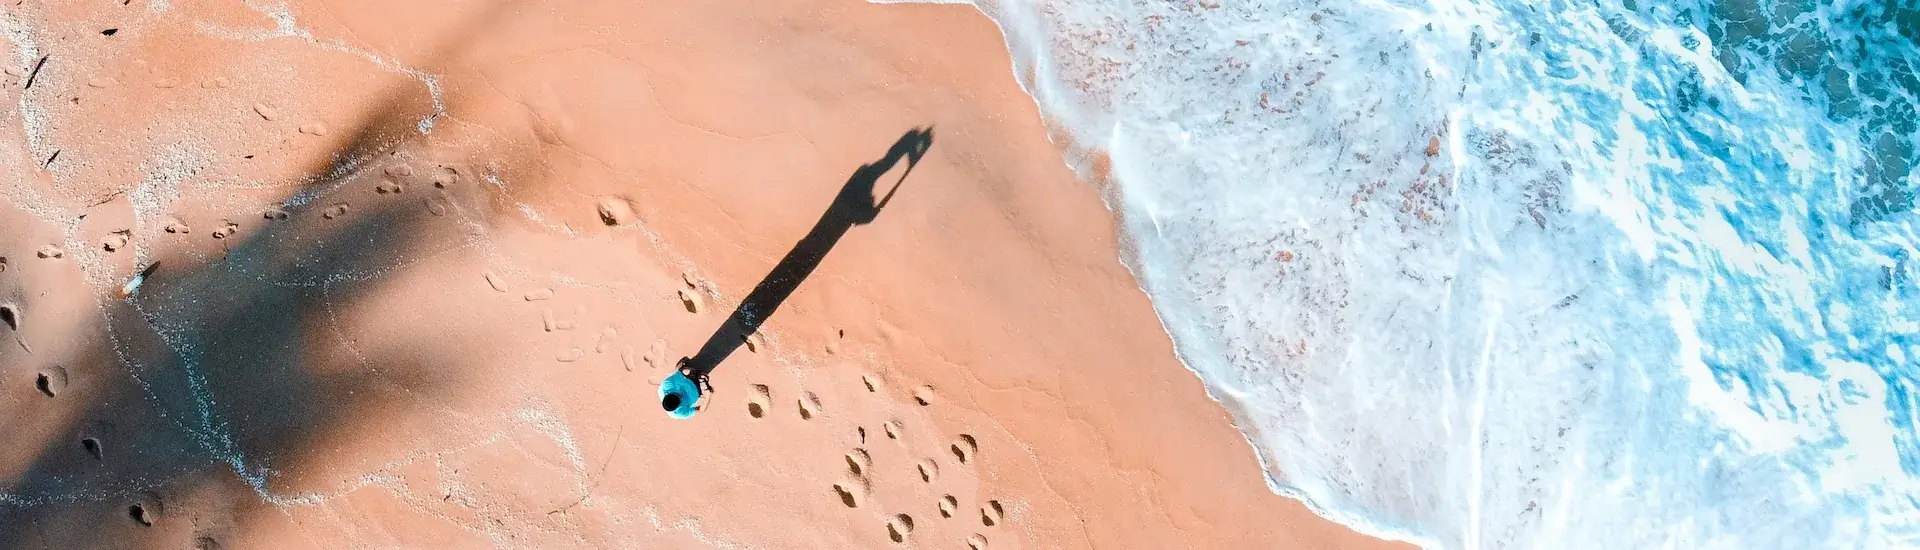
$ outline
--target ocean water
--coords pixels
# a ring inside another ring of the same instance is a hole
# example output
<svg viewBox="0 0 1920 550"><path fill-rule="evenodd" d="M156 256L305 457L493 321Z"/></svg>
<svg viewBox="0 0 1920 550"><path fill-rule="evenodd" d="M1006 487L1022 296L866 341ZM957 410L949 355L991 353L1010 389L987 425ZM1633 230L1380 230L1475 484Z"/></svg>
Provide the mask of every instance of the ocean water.
<svg viewBox="0 0 1920 550"><path fill-rule="evenodd" d="M1916 105L1920 105L1920 4L1913 0L1697 0L1247 0L1243 1L977 0L1006 36L1016 76L1051 122L1074 141L1068 163L1087 170L1096 154L1108 155L1128 259L1187 365L1232 413L1266 467L1270 485L1359 530L1439 548L1920 548L1920 266L1916 266Z"/></svg>

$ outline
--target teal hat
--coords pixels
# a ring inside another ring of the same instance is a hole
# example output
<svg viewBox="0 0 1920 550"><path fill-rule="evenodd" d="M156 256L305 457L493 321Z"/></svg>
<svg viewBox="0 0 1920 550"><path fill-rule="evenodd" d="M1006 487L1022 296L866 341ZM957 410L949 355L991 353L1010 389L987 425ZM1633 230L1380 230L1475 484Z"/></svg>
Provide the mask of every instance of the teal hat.
<svg viewBox="0 0 1920 550"><path fill-rule="evenodd" d="M661 404L670 416L677 419L684 419L693 416L696 411L695 407L701 396L701 392L697 384L683 373L676 371L660 383L659 390Z"/></svg>

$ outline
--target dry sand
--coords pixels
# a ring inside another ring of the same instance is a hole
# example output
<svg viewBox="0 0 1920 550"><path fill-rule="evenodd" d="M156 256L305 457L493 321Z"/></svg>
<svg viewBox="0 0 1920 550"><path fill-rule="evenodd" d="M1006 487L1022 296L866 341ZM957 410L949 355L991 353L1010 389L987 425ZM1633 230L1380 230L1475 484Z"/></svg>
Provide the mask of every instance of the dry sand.
<svg viewBox="0 0 1920 550"><path fill-rule="evenodd" d="M1114 222L1093 185L1073 179L1029 98L1015 85L997 28L972 8L850 2L338 1L275 4L229 0L25 2L6 6L0 212L0 330L0 545L38 547L338 547L342 546L865 547L939 547L1343 548L1381 546L1266 490L1249 445L1176 358L1146 299L1117 259ZM668 420L654 394L674 360L694 352L826 210L849 177L914 127L931 127L933 144L873 222L852 227L754 339L718 367L705 411L687 421ZM127 299L119 290L150 265L152 274Z"/></svg>

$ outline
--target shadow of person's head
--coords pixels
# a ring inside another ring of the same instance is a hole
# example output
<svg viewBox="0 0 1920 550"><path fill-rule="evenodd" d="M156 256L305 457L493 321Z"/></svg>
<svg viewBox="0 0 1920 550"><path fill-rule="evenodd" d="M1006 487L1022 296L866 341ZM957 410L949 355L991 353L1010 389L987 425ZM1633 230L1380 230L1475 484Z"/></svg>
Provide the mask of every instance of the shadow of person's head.
<svg viewBox="0 0 1920 550"><path fill-rule="evenodd" d="M902 156L907 157L909 166L916 164L930 148L933 140L933 132L931 127L917 128L908 131L893 145L887 156L889 160L895 160Z"/></svg>

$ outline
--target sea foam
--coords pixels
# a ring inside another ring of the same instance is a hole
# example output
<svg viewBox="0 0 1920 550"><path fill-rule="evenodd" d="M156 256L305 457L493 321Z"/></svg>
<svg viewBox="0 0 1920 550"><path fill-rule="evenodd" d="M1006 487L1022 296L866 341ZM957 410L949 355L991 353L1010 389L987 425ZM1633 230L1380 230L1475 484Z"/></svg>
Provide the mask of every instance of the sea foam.
<svg viewBox="0 0 1920 550"><path fill-rule="evenodd" d="M1915 437L1920 308L1913 198L1918 12L1886 2L1689 2L1468 0L1172 2L980 0L974 5L999 24L1012 55L1014 75L1053 124L1073 138L1068 163L1086 171L1094 154L1108 154L1130 263L1185 363L1235 416L1264 463L1272 487L1364 532L1440 548L1732 548L1909 547L1920 545L1920 440Z"/></svg>

